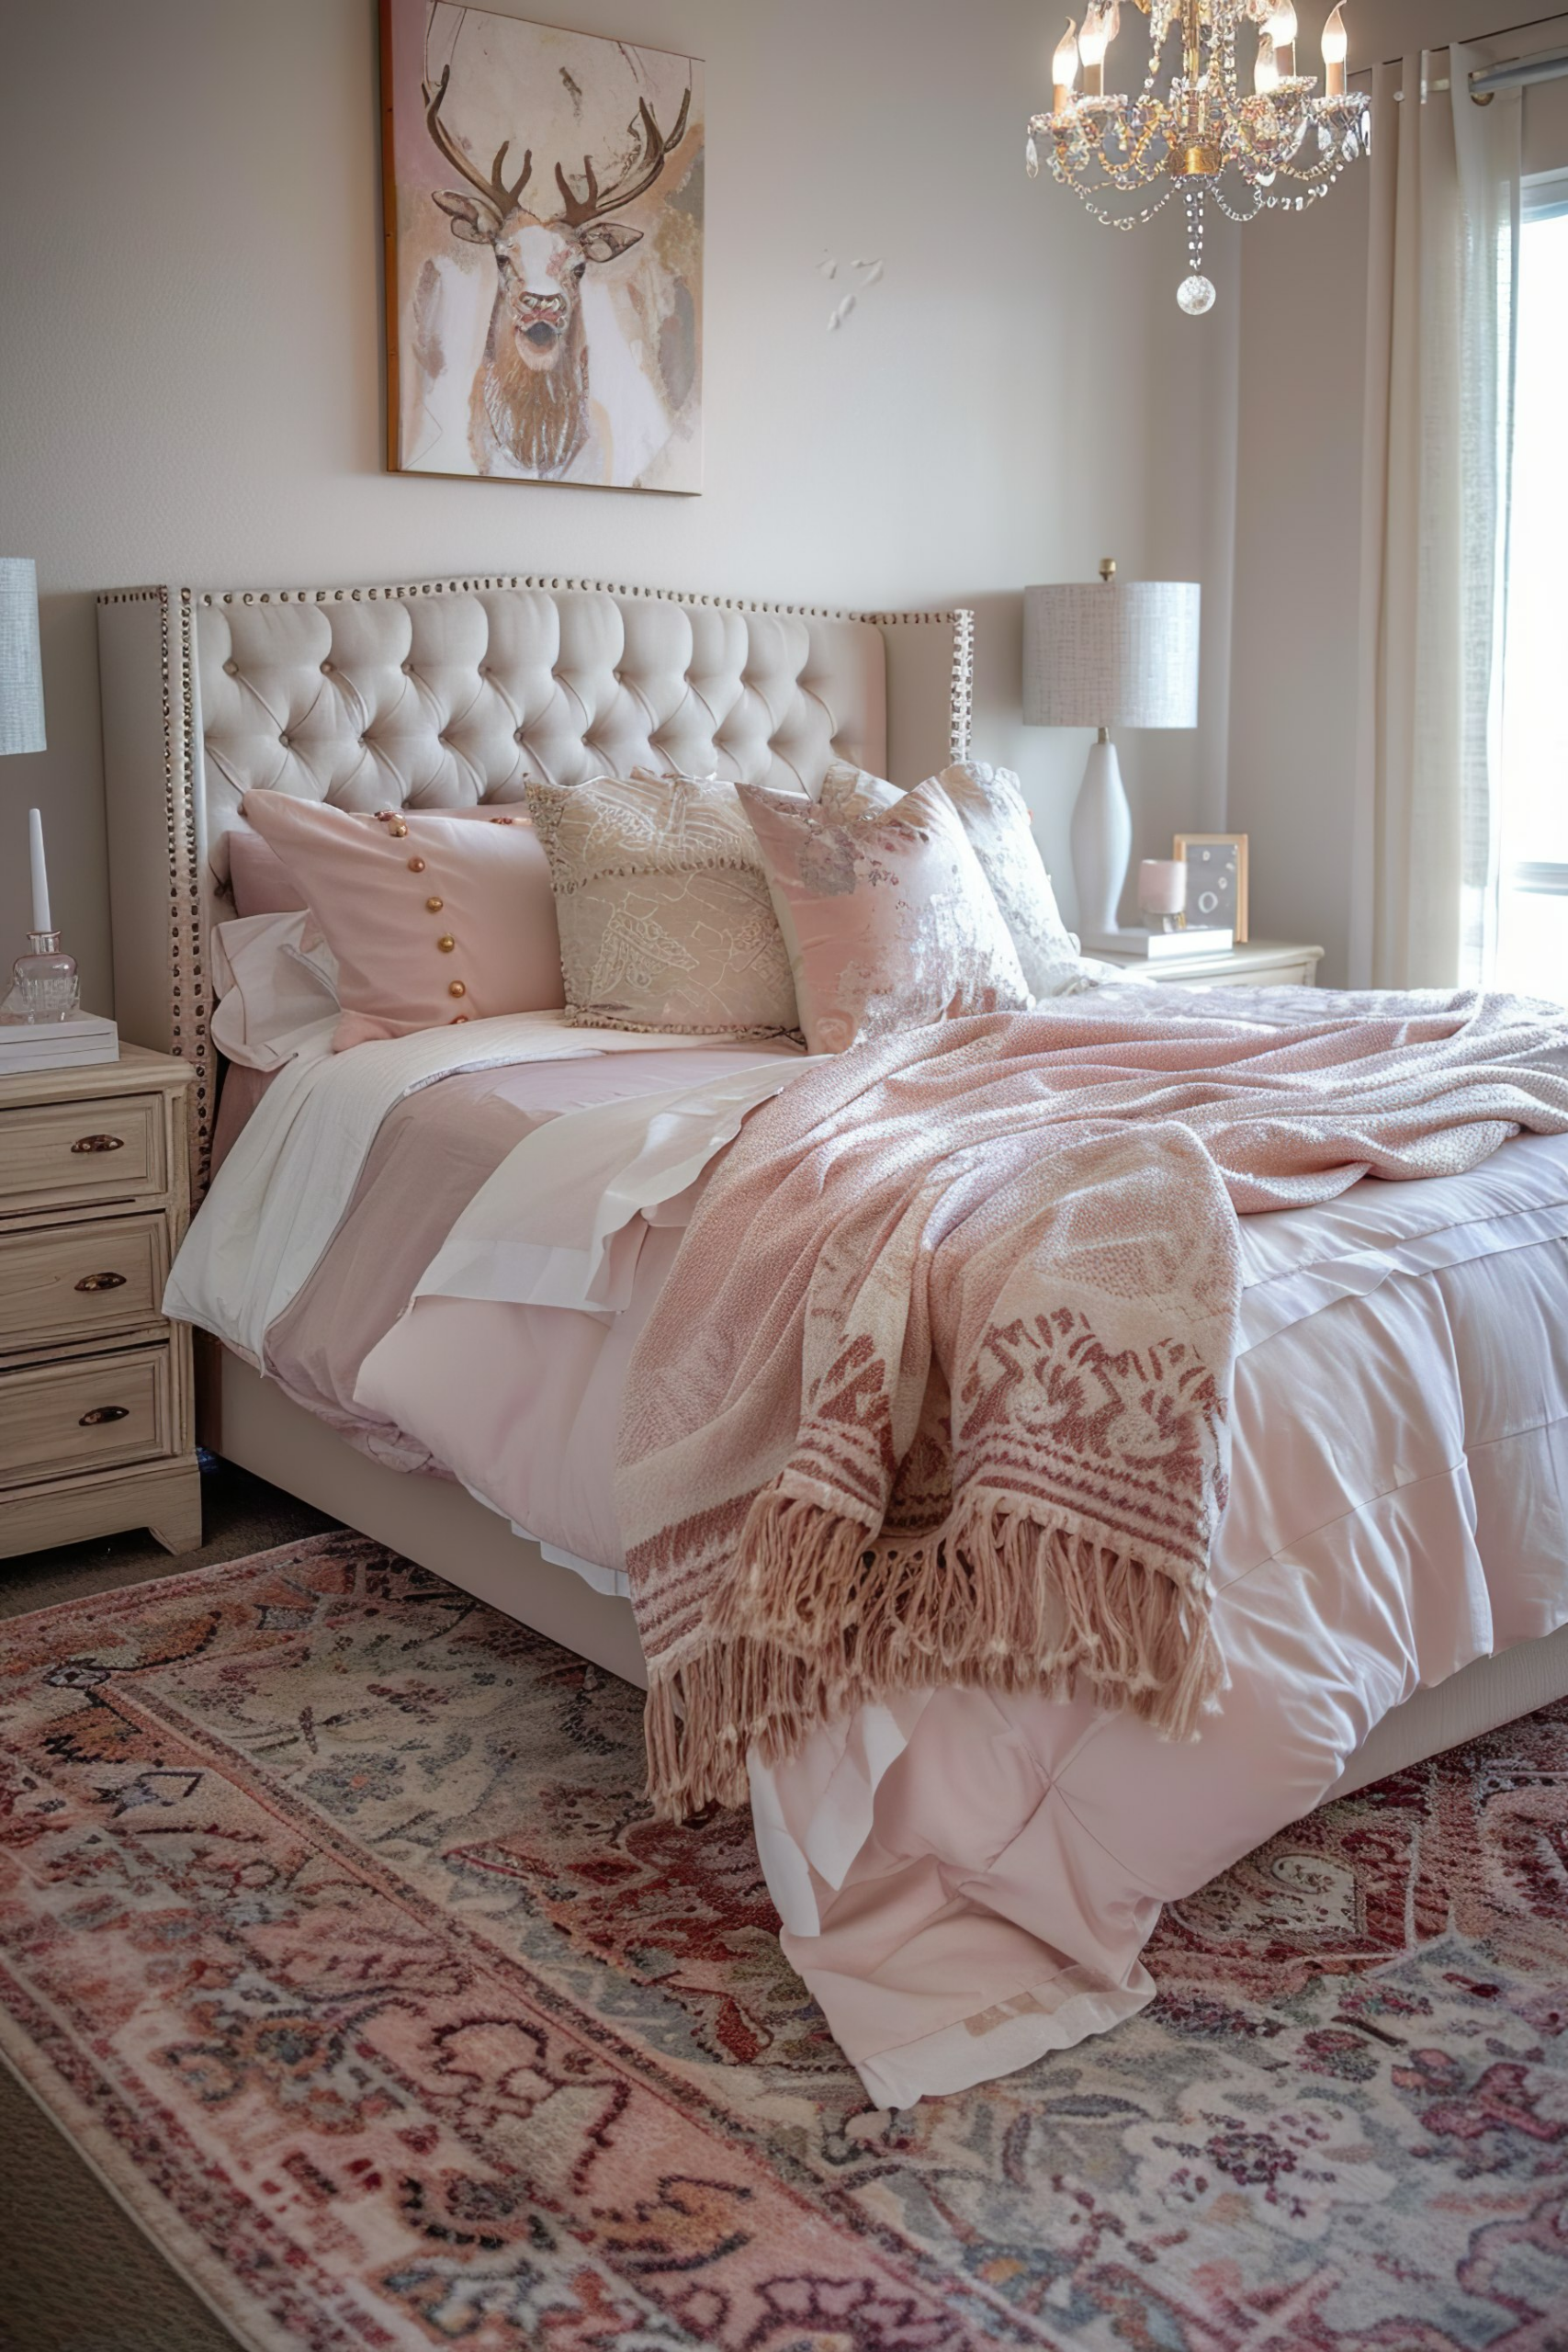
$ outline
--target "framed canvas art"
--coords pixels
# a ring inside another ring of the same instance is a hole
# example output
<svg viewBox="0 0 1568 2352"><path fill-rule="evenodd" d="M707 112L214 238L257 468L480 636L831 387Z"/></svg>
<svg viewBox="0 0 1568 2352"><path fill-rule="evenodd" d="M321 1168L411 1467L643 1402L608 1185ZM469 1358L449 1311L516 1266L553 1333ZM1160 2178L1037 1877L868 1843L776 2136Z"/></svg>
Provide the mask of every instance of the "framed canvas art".
<svg viewBox="0 0 1568 2352"><path fill-rule="evenodd" d="M1176 835L1172 855L1188 868L1187 922L1194 928L1231 927L1237 945L1248 943L1248 835Z"/></svg>
<svg viewBox="0 0 1568 2352"><path fill-rule="evenodd" d="M704 232L704 79L702 61L440 0L381 0L389 465L394 470L694 493L702 485L702 290Z"/></svg>

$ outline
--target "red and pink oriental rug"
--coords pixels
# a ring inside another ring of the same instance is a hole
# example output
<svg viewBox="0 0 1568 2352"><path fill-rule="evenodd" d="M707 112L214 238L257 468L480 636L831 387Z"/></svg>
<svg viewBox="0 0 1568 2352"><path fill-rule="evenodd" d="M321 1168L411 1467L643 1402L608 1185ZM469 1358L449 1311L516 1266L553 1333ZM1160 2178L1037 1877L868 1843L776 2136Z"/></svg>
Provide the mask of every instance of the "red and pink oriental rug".
<svg viewBox="0 0 1568 2352"><path fill-rule="evenodd" d="M1115 2035L884 2128L782 1958L745 1815L681 1828L653 1821L643 1800L639 1696L366 1541L338 1536L47 1611L6 1626L0 1674L0 2048L242 2344L269 2351L672 2352L974 2352L1012 2346L1077 2352L1550 2352L1568 2345L1568 1706L1551 1711L1313 1816L1166 1918L1151 1960L1163 1998Z"/></svg>

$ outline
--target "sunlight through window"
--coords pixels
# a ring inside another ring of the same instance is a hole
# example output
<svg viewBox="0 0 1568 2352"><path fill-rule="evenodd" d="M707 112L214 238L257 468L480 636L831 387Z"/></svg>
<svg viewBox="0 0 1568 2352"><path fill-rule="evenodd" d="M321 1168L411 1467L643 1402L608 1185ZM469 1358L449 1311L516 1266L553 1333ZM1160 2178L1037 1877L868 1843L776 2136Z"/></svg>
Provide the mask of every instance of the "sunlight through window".
<svg viewBox="0 0 1568 2352"><path fill-rule="evenodd" d="M1496 978L1498 986L1568 1001L1568 173L1527 184L1521 239L1514 494L1510 537L1502 795L1502 881Z"/></svg>

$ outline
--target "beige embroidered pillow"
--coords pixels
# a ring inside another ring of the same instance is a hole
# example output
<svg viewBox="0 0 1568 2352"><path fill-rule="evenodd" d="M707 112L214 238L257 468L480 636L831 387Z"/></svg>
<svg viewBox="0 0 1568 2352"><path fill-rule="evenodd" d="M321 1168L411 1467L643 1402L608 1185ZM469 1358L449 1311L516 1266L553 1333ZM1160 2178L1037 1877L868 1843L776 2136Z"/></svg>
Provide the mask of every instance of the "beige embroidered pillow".
<svg viewBox="0 0 1568 2352"><path fill-rule="evenodd" d="M1025 1009L1029 992L1007 928L951 801L933 780L901 797L891 809L840 820L817 803L759 786L737 786L756 831L792 963L802 1022L812 1052L840 1052L866 1038L896 1034L951 1016Z"/></svg>
<svg viewBox="0 0 1568 2352"><path fill-rule="evenodd" d="M550 864L570 1025L758 1038L797 1034L798 1017L788 960L751 830L733 786L644 775L628 779L603 778L569 788L529 783L527 807Z"/></svg>

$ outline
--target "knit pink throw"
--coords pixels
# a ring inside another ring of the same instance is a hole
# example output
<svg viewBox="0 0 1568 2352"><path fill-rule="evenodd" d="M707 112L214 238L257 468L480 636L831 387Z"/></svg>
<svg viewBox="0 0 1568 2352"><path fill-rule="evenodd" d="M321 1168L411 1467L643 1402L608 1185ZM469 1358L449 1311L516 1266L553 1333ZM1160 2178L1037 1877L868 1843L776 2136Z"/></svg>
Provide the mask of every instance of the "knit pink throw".
<svg viewBox="0 0 1568 2352"><path fill-rule="evenodd" d="M1137 1012L1098 999L1083 1011L965 1018L858 1049L807 1073L754 1114L711 1180L630 1367L616 1476L633 1596L650 1676L647 1732L652 1798L667 1815L745 1799L748 1747L776 1760L814 1726L871 1697L944 1684L1093 1694L1179 1738L1193 1737L1225 1679L1211 1621L1210 1548L1226 1498L1229 1405L1241 1293L1237 1216L1328 1200L1365 1175L1413 1179L1472 1169L1517 1131L1568 1132L1568 1079L1527 1058L1568 1047L1568 1023L1513 999L1294 997L1310 1024L1281 1028L1219 1015L1212 995L1155 1020L1142 990Z"/></svg>

